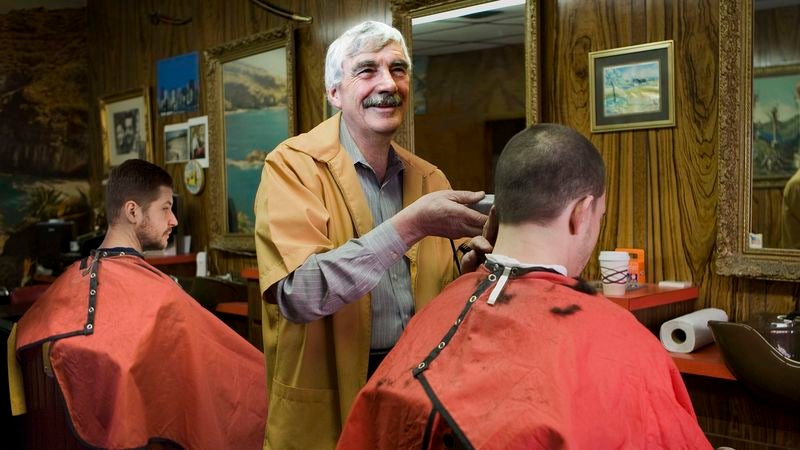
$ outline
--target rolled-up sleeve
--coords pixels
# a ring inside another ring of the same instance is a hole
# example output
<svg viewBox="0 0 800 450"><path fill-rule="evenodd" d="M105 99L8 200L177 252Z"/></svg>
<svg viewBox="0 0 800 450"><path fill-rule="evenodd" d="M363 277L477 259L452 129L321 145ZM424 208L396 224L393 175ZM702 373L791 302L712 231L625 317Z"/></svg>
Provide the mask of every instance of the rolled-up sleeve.
<svg viewBox="0 0 800 450"><path fill-rule="evenodd" d="M399 235L390 221L386 221L359 238L350 240L338 248L323 253L311 255L303 264L275 285L274 291L281 314L289 320L296 323L306 323L334 313L345 305L362 297L376 286L390 266L398 262L409 248Z"/></svg>

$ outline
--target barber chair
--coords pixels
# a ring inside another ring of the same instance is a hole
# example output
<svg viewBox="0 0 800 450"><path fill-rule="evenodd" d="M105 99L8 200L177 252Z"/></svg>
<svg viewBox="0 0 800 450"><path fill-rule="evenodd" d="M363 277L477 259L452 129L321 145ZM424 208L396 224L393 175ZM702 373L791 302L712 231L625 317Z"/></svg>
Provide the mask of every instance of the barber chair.
<svg viewBox="0 0 800 450"><path fill-rule="evenodd" d="M758 315L750 324L713 321L708 322L726 364L736 379L757 395L774 405L779 406L793 405L800 401L800 362L796 350L800 350L800 321L784 320L786 316L778 316ZM797 331L792 325L797 324Z"/></svg>
<svg viewBox="0 0 800 450"><path fill-rule="evenodd" d="M248 339L249 333L248 314L244 315L226 313L216 307L221 303L227 303L234 302L244 304L246 309L248 298L248 288L245 282L230 280L214 277L196 277L193 282L189 293L195 299L204 307L210 311L242 337Z"/></svg>
<svg viewBox="0 0 800 450"><path fill-rule="evenodd" d="M181 276L169 275L171 279L177 283L185 292L190 294L192 292L192 288L195 278L194 276L188 277L190 276Z"/></svg>
<svg viewBox="0 0 800 450"><path fill-rule="evenodd" d="M246 302L248 298L247 286L245 283L213 277L196 277L193 282L188 292L194 298L203 306L210 311L214 312L218 303L223 302Z"/></svg>
<svg viewBox="0 0 800 450"><path fill-rule="evenodd" d="M13 289L10 295L10 304L19 307L27 309L29 307L50 287L50 284L36 284Z"/></svg>

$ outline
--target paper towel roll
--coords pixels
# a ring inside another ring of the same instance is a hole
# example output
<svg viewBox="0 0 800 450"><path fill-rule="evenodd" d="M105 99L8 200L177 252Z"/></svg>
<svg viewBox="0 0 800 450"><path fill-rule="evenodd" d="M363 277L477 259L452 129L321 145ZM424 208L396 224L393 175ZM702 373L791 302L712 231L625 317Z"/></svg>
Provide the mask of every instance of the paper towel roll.
<svg viewBox="0 0 800 450"><path fill-rule="evenodd" d="M727 321L728 317L724 310L713 308L699 310L663 323L660 328L660 339L664 347L670 352L683 353L689 353L713 341L713 336L708 324L708 320Z"/></svg>

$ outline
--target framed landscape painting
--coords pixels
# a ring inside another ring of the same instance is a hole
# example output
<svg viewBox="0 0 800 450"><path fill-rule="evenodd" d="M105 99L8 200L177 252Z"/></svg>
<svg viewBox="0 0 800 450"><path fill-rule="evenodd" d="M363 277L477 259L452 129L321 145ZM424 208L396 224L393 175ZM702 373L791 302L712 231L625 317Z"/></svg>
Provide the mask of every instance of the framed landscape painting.
<svg viewBox="0 0 800 450"><path fill-rule="evenodd" d="M295 134L294 105L294 82L293 78L294 52L293 27L286 26L209 49L206 53L209 114L208 119L210 154L208 186L212 197L211 232L211 247L239 251L254 251L254 228L255 224L254 203L266 155L282 141Z"/></svg>
<svg viewBox="0 0 800 450"><path fill-rule="evenodd" d="M758 181L767 180L787 180L800 168L800 64L754 69L753 88L753 144L752 148L753 160L753 179Z"/></svg>
<svg viewBox="0 0 800 450"><path fill-rule="evenodd" d="M173 164L189 161L189 151L188 126L186 122L182 123L164 125L164 160L165 164Z"/></svg>
<svg viewBox="0 0 800 450"><path fill-rule="evenodd" d="M671 40L589 53L591 132L602 132L634 129L668 127L675 125L674 91L673 42Z"/></svg>

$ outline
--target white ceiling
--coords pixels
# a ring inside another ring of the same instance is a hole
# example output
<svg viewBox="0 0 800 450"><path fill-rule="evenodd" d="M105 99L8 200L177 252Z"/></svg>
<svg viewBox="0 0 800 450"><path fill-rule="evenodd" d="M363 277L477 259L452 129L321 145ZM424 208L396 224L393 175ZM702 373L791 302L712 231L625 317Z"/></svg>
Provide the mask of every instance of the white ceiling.
<svg viewBox="0 0 800 450"><path fill-rule="evenodd" d="M413 25L412 52L414 56L446 54L485 49L511 44L519 44L524 42L525 32L525 4L449 19Z"/></svg>
<svg viewBox="0 0 800 450"><path fill-rule="evenodd" d="M490 11L491 16L484 13L413 25L412 50L414 56L446 54L485 49L511 44L520 44L524 42L525 32L525 4ZM755 0L755 9L765 9L789 6L799 4L800 0Z"/></svg>

